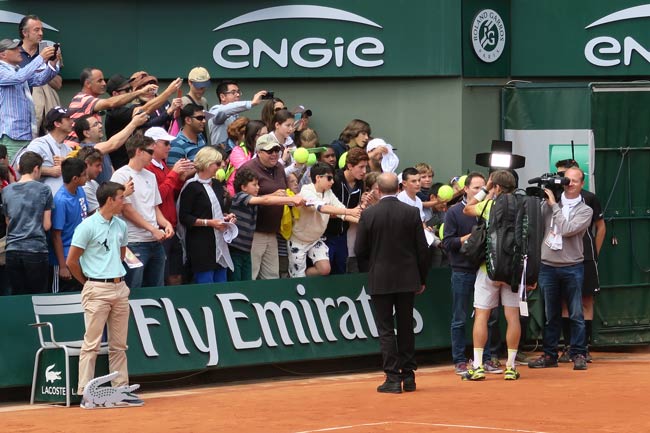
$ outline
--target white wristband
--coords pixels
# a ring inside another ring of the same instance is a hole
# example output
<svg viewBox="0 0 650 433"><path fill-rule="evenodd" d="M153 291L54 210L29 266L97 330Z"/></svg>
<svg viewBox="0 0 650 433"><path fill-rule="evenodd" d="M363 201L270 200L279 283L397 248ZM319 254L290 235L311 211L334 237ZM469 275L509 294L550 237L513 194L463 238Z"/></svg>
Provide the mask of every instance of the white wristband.
<svg viewBox="0 0 650 433"><path fill-rule="evenodd" d="M487 195L487 193L486 191L482 189L473 197L479 202L483 201Z"/></svg>

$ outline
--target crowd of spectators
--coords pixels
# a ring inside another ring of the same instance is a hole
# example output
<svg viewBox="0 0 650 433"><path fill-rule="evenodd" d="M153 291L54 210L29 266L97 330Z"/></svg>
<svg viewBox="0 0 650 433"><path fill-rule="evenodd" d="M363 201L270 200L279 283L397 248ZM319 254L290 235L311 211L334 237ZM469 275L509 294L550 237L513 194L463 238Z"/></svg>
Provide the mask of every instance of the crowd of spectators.
<svg viewBox="0 0 650 433"><path fill-rule="evenodd" d="M6 218L6 260L0 281L4 294L43 293L82 290L65 263L75 228L99 208L96 194L100 185L110 180L126 187L121 215L128 228L126 284L131 288L167 285L336 274L365 270L357 262L352 248L361 211L379 200L374 183L377 173L396 170L399 161L393 147L383 139L373 138L369 122L353 118L330 145L322 145L316 131L308 125L313 111L300 105L290 110L283 100L262 89L245 101L237 81L221 80L214 89L219 103L210 107L205 96L213 83L207 68L193 67L186 76L190 91L182 95L183 80L178 78L162 89L157 78L144 71L123 71L106 79L102 70L89 66L80 72L80 90L67 105L61 103L57 93L63 83L59 74L63 59L57 47L39 48L43 33L41 20L31 14L22 20L19 30L22 40L0 40L0 111L0 148L4 211ZM447 203L430 194L434 169L425 162L404 171L407 189L400 199L420 207L424 229L436 236ZM57 97L47 99L30 97L41 87ZM261 106L261 120L246 117L253 107Z"/></svg>

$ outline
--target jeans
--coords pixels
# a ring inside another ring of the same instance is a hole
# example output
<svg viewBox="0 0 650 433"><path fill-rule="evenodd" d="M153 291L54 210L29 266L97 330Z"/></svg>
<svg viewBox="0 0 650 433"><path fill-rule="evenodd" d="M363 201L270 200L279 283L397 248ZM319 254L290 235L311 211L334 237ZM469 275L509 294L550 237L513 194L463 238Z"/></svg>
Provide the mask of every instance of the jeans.
<svg viewBox="0 0 650 433"><path fill-rule="evenodd" d="M220 267L217 269L194 273L194 281L196 284L215 283L221 283L227 281L227 268Z"/></svg>
<svg viewBox="0 0 650 433"><path fill-rule="evenodd" d="M544 298L546 321L543 334L543 347L544 353L554 359L558 357L557 348L560 339L561 327L561 318L562 300L565 300L568 308L571 329L570 356L580 355L586 355L585 338L585 326L583 314L582 295L582 288L584 276L584 268L582 263L564 267L554 267L542 264L538 280Z"/></svg>
<svg viewBox="0 0 650 433"><path fill-rule="evenodd" d="M474 290L474 286L476 277L476 273L457 272L453 271L451 276L452 298L452 310L451 331L452 353L453 363L456 364L467 361L465 354L467 344L466 339L466 325L468 314L471 310L471 301ZM490 347L490 335L492 330L492 326L488 327L488 340L483 355L484 361L489 360L491 356ZM488 325L493 325L492 319ZM494 308L493 313L498 310Z"/></svg>
<svg viewBox="0 0 650 433"><path fill-rule="evenodd" d="M48 285L48 272L49 268L48 257L48 253L40 253L10 250L6 252L6 270L11 288L10 294L14 295L50 293Z"/></svg>
<svg viewBox="0 0 650 433"><path fill-rule="evenodd" d="M164 285L164 271L166 258L164 248L161 242L139 242L129 243L128 247L133 253L143 264L143 266L135 269L127 268L127 273L125 279L128 286L131 289L143 287L160 287Z"/></svg>

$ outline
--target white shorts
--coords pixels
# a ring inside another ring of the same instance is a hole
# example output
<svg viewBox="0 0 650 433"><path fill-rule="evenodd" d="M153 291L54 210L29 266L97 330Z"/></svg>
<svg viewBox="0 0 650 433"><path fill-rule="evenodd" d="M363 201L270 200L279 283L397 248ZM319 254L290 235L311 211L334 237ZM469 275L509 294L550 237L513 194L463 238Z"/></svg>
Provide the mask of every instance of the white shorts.
<svg viewBox="0 0 650 433"><path fill-rule="evenodd" d="M328 248L324 241L320 240L309 243L304 243L292 237L288 243L289 272L290 278L300 277L304 277L306 270L306 258L309 257L313 263L324 260L329 260Z"/></svg>
<svg viewBox="0 0 650 433"><path fill-rule="evenodd" d="M501 304L506 307L514 307L519 308L520 299L518 293L512 291L510 285L505 283L492 281L488 276L486 271L482 265L477 272L475 283L474 302L474 307L481 309L489 309L498 308L500 298Z"/></svg>

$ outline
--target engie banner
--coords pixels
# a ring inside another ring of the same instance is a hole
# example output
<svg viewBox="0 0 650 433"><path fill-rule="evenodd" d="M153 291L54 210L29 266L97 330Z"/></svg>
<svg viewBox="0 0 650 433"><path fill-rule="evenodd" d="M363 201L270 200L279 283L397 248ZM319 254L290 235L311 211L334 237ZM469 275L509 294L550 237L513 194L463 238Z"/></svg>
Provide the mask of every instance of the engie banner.
<svg viewBox="0 0 650 433"><path fill-rule="evenodd" d="M103 69L107 78L118 71L128 76L132 71L143 70L160 78L184 77L193 66L206 66L213 77L246 78L281 78L419 76L460 76L462 67L460 39L461 25L461 3L456 0L398 0L386 2L332 0L312 2L289 0L281 2L254 0L239 2L221 2L198 0L186 8L173 1L114 0L108 4L76 1L53 2L8 0L0 3L0 33L12 37L17 34L17 24L24 14L37 14L43 22L45 39L60 43L65 62L64 78L77 79L82 68L91 66Z"/></svg>

